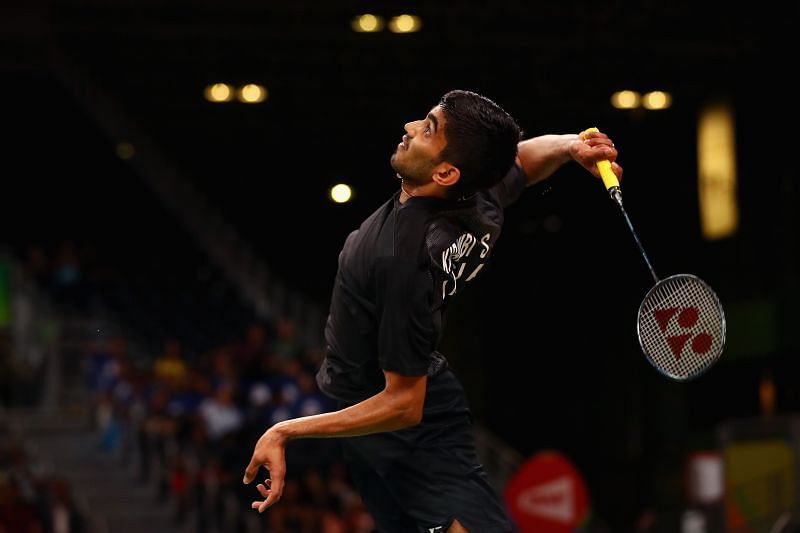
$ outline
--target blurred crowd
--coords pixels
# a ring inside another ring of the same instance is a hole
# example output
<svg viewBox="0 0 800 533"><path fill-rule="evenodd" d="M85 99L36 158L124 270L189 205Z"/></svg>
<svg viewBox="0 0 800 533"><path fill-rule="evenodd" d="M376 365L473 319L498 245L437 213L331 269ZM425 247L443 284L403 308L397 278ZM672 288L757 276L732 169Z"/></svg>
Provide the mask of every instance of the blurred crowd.
<svg viewBox="0 0 800 533"><path fill-rule="evenodd" d="M74 501L67 481L49 472L40 459L29 452L20 438L3 425L0 429L0 533L88 533L86 518Z"/></svg>
<svg viewBox="0 0 800 533"><path fill-rule="evenodd" d="M93 399L93 409L99 445L106 451L120 453L123 460L135 461L139 482L153 485L159 501L172 506L176 522L183 525L189 519L197 533L247 531L251 502L258 497L255 487L241 482L255 442L268 427L284 419L326 412L334 406L317 389L314 374L318 362L316 350L304 348L296 339L293 322L282 318L272 328L257 322L248 327L241 341L220 347L189 361L184 355L179 339L169 339L162 352L145 369L134 366L127 355L125 339L115 337L97 345L87 358L87 374ZM339 459L336 440L309 440L292 442L287 451L288 478L281 503L258 518L270 532L316 532L335 533L371 531L374 526Z"/></svg>
<svg viewBox="0 0 800 533"><path fill-rule="evenodd" d="M236 318L240 332L231 339L198 351L201 337L176 334L136 345L122 333L97 336L90 344L81 369L89 392L92 428L99 451L117 457L134 472L138 484L152 490L156 501L170 508L177 530L201 533L265 531L278 532L367 533L375 527L342 462L337 439L308 439L293 441L287 448L287 478L281 503L260 515L249 506L259 496L255 486L241 483L257 439L270 425L289 418L322 413L335 407L316 387L315 373L323 355L319 347L305 345L292 319L280 316L268 321ZM86 257L76 245L66 241L54 246L29 246L23 254L29 276L50 294L55 303L72 315L90 314L107 295L109 287L125 283L100 257ZM153 322L177 312L169 303L169 284L153 284L163 306L150 309L162 312ZM191 317L198 335L215 327L213 307ZM210 290L195 279L186 280L183 292ZM149 295L128 295L119 302L138 300L139 306ZM143 358L141 346L161 346ZM45 529L21 529L15 526L6 532L49 531ZM43 525L42 512L30 511ZM232 321L231 317L218 316L217 322ZM82 530L71 528L57 533L76 533ZM202 307L203 293L196 295ZM184 278L194 278L184 270Z"/></svg>

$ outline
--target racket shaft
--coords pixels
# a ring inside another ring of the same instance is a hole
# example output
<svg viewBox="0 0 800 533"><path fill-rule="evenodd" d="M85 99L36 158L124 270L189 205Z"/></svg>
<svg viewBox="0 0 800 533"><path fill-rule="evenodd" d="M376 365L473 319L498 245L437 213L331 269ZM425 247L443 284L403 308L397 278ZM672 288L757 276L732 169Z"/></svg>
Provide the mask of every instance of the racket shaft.
<svg viewBox="0 0 800 533"><path fill-rule="evenodd" d="M655 272L649 259L629 217L625 209L620 204L620 208L627 224L633 236L637 246L653 278L655 283L659 283L659 279Z"/></svg>

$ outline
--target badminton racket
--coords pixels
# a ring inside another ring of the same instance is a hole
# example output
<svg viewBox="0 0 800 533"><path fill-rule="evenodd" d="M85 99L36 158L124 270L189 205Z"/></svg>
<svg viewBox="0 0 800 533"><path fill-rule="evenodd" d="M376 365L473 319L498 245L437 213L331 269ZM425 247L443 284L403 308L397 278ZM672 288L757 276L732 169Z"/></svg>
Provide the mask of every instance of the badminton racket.
<svg viewBox="0 0 800 533"><path fill-rule="evenodd" d="M654 281L654 285L646 294L639 307L637 319L637 334L640 346L649 363L664 376L677 381L689 381L705 373L719 360L724 348L726 336L726 322L723 308L714 290L700 278L691 274L676 274L660 280L646 253L623 204L620 185L608 159L596 163L603 182L610 196L620 209ZM594 126L584 132L600 132Z"/></svg>

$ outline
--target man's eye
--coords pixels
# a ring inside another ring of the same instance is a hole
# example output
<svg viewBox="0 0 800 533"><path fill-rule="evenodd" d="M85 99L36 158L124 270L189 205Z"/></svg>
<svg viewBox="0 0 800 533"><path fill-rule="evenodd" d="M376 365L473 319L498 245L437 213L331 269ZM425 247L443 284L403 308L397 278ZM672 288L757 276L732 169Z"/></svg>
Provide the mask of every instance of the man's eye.
<svg viewBox="0 0 800 533"><path fill-rule="evenodd" d="M430 135L431 133L431 128L430 126L426 126L424 130L424 132L426 135Z"/></svg>

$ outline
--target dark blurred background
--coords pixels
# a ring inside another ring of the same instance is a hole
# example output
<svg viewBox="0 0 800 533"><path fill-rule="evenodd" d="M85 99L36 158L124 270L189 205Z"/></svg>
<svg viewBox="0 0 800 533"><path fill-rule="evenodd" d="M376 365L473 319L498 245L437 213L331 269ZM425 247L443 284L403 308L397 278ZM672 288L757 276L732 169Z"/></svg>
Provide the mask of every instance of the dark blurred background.
<svg viewBox="0 0 800 533"><path fill-rule="evenodd" d="M517 118L527 137L597 127L611 135L620 151L626 207L659 276L694 273L715 288L727 315L728 344L718 365L688 384L669 381L648 364L637 343L635 313L653 281L620 214L600 183L573 163L557 171L546 194L531 190L511 208L492 264L455 306L446 330L445 353L464 382L498 491L527 458L552 449L571 459L589 490L590 512L580 515L580 527L600 531L778 531L799 507L797 438L800 265L796 205L800 198L793 135L796 100L790 80L798 5L673 2L381 2L77 0L43 2L6 0L0 8L0 110L3 124L0 301L4 497L5 517L19 517L24 503L39 502L26 512L46 531L67 489L82 523L64 531L138 531L146 521L157 532L160 507L168 509L170 527L191 531L369 531L369 515L355 500L330 495L349 483L338 467L335 444L291 445L298 491L271 520L244 515L252 494L236 485L257 437L270 422L330 408L308 382L319 362L322 330L340 248L347 234L398 189L388 161L408 121L422 117L451 88L471 89L491 97ZM721 238L703 236L698 188L698 120L710 106L725 106L734 123L737 224ZM354 18L368 12L384 18L412 13L422 25L413 33L353 31ZM268 95L261 103L211 102L203 91L214 83L261 85ZM610 95L625 90L670 92L673 105L661 110L614 108ZM118 483L135 474L137 493L110 499L112 470ZM352 186L352 202L333 204L327 194L337 182ZM12 473L27 471L28 489ZM313 492L315 473L326 496Z"/></svg>

